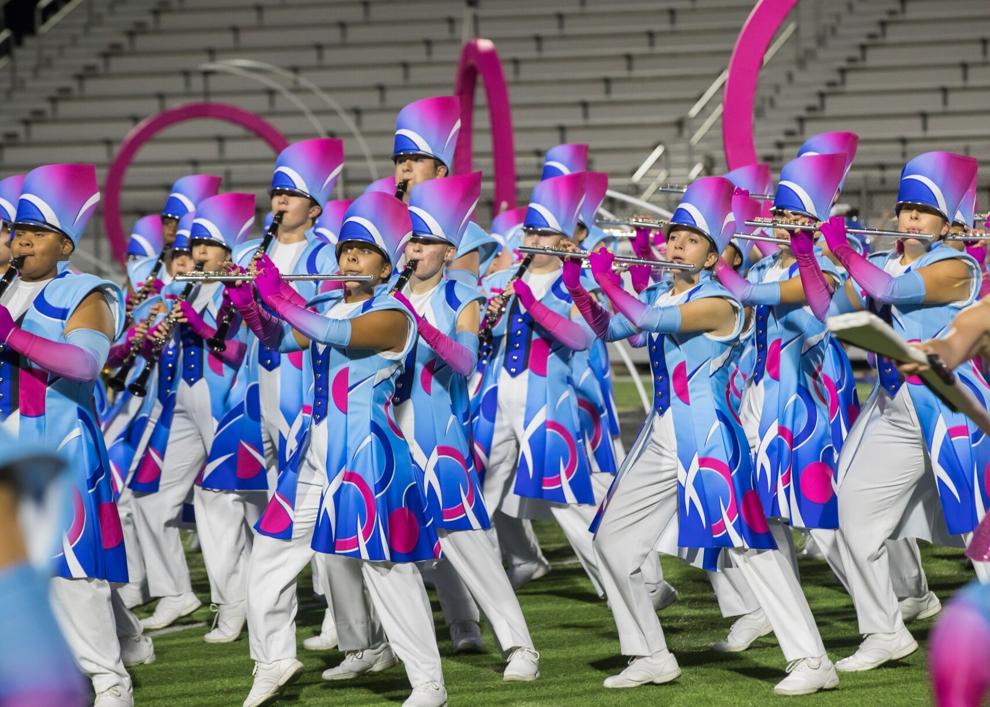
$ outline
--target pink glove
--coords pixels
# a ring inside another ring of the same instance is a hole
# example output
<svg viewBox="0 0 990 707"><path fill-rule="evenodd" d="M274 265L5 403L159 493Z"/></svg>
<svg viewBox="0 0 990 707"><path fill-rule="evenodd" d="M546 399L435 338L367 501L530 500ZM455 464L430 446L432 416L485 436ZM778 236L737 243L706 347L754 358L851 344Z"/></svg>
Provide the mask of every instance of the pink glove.
<svg viewBox="0 0 990 707"><path fill-rule="evenodd" d="M833 287L826 278L815 256L812 232L808 231L794 231L791 236L791 248L797 261L803 289L809 306L818 320L825 321L834 292Z"/></svg>
<svg viewBox="0 0 990 707"><path fill-rule="evenodd" d="M520 280L514 283L514 290L517 298L522 306L527 310L534 320L546 329L558 342L574 350L585 350L590 346L593 339L591 331L566 317L560 315L536 300L531 288L524 281Z"/></svg>
<svg viewBox="0 0 990 707"><path fill-rule="evenodd" d="M846 233L846 227L844 218L840 216L834 216L822 225L820 229L831 251L839 257L838 251L844 249L851 249Z"/></svg>
<svg viewBox="0 0 990 707"><path fill-rule="evenodd" d="M613 270L614 255L602 247L589 255L589 264L594 278L601 286L605 280L621 288L621 278Z"/></svg>
<svg viewBox="0 0 990 707"><path fill-rule="evenodd" d="M127 332L123 341L111 347L107 361L107 367L114 368L120 366L127 357L129 355L133 339L136 335L136 327L131 327Z"/></svg>
<svg viewBox="0 0 990 707"><path fill-rule="evenodd" d="M102 365L88 349L69 343L55 342L17 327L8 309L0 304L0 340L35 364L56 375L78 381L92 381L99 375Z"/></svg>
<svg viewBox="0 0 990 707"><path fill-rule="evenodd" d="M421 317L412 304L402 292L398 291L392 294L392 297L405 307L413 316L417 321L417 325L422 317Z"/></svg>
<svg viewBox="0 0 990 707"><path fill-rule="evenodd" d="M567 289L577 288L581 286L581 263L575 258L565 258L563 262L563 270L562 277L563 283Z"/></svg>
<svg viewBox="0 0 990 707"><path fill-rule="evenodd" d="M637 257L654 259L654 257L650 243L650 229L644 228L636 228L634 237L631 242L631 246L634 252Z"/></svg>
<svg viewBox="0 0 990 707"><path fill-rule="evenodd" d="M639 294L650 285L653 269L646 265L634 265L629 268L629 272L634 290Z"/></svg>
<svg viewBox="0 0 990 707"><path fill-rule="evenodd" d="M182 301L179 305L181 311L184 317L188 320L188 324L194 333L204 339L208 339L215 334L215 329L209 326L202 317L188 301Z"/></svg>
<svg viewBox="0 0 990 707"><path fill-rule="evenodd" d="M254 282L256 288L260 296L265 302L270 304L269 300L279 296L282 290L283 282L281 275L274 263L265 255L260 258L256 264L256 269L257 275Z"/></svg>
<svg viewBox="0 0 990 707"><path fill-rule="evenodd" d="M255 294L254 282L247 280L234 282L225 283L225 292L224 296L229 298L232 304L239 310L243 308L248 308L255 303L254 293ZM239 266L235 266L232 271L236 274L245 274L246 270Z"/></svg>
<svg viewBox="0 0 990 707"><path fill-rule="evenodd" d="M610 319L610 313L596 301L581 284L580 277L578 277L575 285L571 286L565 277L564 282L573 301L587 323L597 337L605 337L608 331Z"/></svg>

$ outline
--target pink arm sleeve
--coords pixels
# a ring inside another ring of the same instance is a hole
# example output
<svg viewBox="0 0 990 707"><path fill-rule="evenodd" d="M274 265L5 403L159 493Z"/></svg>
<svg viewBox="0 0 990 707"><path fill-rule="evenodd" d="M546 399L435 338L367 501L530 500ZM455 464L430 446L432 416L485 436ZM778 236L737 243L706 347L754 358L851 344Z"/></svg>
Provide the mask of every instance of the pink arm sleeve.
<svg viewBox="0 0 990 707"><path fill-rule="evenodd" d="M95 380L99 375L104 361L88 348L67 342L56 342L15 327L7 339L7 344L34 363L56 375L73 380L82 382ZM109 344L105 336L93 330L80 329L69 333L66 339L71 339L75 335L91 338L100 337Z"/></svg>
<svg viewBox="0 0 990 707"><path fill-rule="evenodd" d="M791 242L792 251L795 256L799 271L802 285L808 304L816 318L824 322L828 312L834 292L832 285L827 280L815 255L812 234L807 231L798 231L792 235Z"/></svg>
<svg viewBox="0 0 990 707"><path fill-rule="evenodd" d="M417 316L417 325L419 334L434 351L454 370L461 375L468 376L474 371L477 363L477 353L466 346L448 336L432 325L423 317Z"/></svg>

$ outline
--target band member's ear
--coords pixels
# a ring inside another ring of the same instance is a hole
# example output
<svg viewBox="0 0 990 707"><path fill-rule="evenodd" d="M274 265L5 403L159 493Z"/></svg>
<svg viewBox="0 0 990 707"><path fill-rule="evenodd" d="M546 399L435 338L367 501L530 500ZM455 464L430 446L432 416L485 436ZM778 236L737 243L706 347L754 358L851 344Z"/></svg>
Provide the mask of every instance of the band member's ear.
<svg viewBox="0 0 990 707"><path fill-rule="evenodd" d="M435 160L435 176L438 178L442 178L447 176L449 172L448 167L440 162Z"/></svg>

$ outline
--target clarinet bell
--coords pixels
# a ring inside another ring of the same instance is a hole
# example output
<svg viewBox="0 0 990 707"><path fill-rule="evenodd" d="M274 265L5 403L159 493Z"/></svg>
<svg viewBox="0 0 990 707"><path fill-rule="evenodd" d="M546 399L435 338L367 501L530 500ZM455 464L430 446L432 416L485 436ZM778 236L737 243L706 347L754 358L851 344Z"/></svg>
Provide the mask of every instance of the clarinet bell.
<svg viewBox="0 0 990 707"><path fill-rule="evenodd" d="M126 375L123 369L121 369L112 377L107 382L107 384L110 389L118 393L124 390L127 386L126 379Z"/></svg>
<svg viewBox="0 0 990 707"><path fill-rule="evenodd" d="M151 368L150 362L141 372L137 378L127 388L131 394L137 397L145 397L147 394L147 386L148 374Z"/></svg>
<svg viewBox="0 0 990 707"><path fill-rule="evenodd" d="M220 339L212 338L207 341L209 351L216 355L220 355L226 351L226 339Z"/></svg>

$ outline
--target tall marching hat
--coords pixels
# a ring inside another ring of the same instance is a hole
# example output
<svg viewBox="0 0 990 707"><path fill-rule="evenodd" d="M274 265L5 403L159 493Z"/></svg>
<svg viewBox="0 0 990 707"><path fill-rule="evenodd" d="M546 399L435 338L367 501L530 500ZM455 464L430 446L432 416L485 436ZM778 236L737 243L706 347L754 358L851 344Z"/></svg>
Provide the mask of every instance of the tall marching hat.
<svg viewBox="0 0 990 707"><path fill-rule="evenodd" d="M53 164L39 167L31 171L25 176L15 215L15 225L35 226L62 233L76 246L100 198L95 166L91 164Z"/></svg>
<svg viewBox="0 0 990 707"><path fill-rule="evenodd" d="M178 223L172 249L172 253L191 253L191 241L190 236L192 225L196 215L196 211L190 211L181 218Z"/></svg>
<svg viewBox="0 0 990 707"><path fill-rule="evenodd" d="M737 168L727 173L723 176L732 182L734 186L747 191L751 194L768 194L772 185L772 177L769 165L762 163L754 163Z"/></svg>
<svg viewBox="0 0 990 707"><path fill-rule="evenodd" d="M163 238L161 218L158 214L153 214L142 217L135 222L129 237L127 252L127 257L153 257L159 254L163 245Z"/></svg>
<svg viewBox="0 0 990 707"><path fill-rule="evenodd" d="M390 262L395 267L411 235L412 226L407 205L391 195L380 192L364 193L353 201L346 212L340 230L336 250L338 258L345 242L359 241L368 243L376 247Z"/></svg>
<svg viewBox="0 0 990 707"><path fill-rule="evenodd" d="M185 214L194 210L199 202L218 193L222 178L204 174L195 174L182 177L174 183L161 213L161 217L180 220Z"/></svg>
<svg viewBox="0 0 990 707"><path fill-rule="evenodd" d="M231 192L209 197L198 204L190 232L190 242L203 241L222 246L230 250L249 233L254 223L255 215L255 194Z"/></svg>
<svg viewBox="0 0 990 707"><path fill-rule="evenodd" d="M460 99L456 96L435 96L410 103L401 109L397 117L393 148L393 160L405 154L420 155L437 159L451 170L458 134L461 128L460 111Z"/></svg>
<svg viewBox="0 0 990 707"><path fill-rule="evenodd" d="M10 225L14 220L16 212L18 199L22 190L22 186L25 179L24 175L14 175L0 180L0 223Z"/></svg>
<svg viewBox="0 0 990 707"><path fill-rule="evenodd" d="M700 233L713 242L718 253L722 252L728 243L734 231L734 218L732 208L732 198L735 187L731 181L724 177L712 176L697 179L688 186L670 220L670 230L678 226L687 227Z"/></svg>
<svg viewBox="0 0 990 707"><path fill-rule="evenodd" d="M846 159L843 177L843 182L855 158L858 147L859 138L856 133L845 131L836 131L816 134L806 140L798 150L797 156L824 154L844 154ZM843 187L840 181L839 190Z"/></svg>
<svg viewBox="0 0 990 707"><path fill-rule="evenodd" d="M975 218L978 177L975 170L970 185L961 199L957 208L952 222L970 228L975 228Z"/></svg>
<svg viewBox="0 0 990 707"><path fill-rule="evenodd" d="M314 226L314 232L319 238L332 245L336 245L345 213L354 200L343 199L329 201L324 204L321 214Z"/></svg>
<svg viewBox="0 0 990 707"><path fill-rule="evenodd" d="M952 221L961 202L976 174L978 165L976 159L954 153L941 151L934 151L915 156L902 169L895 210L899 211L901 207L909 205L923 206L935 210L947 221Z"/></svg>
<svg viewBox="0 0 990 707"><path fill-rule="evenodd" d="M495 238L475 221L469 221L462 235L455 254L455 259L477 251L479 259L479 272L484 273L502 248L502 242Z"/></svg>
<svg viewBox="0 0 990 707"><path fill-rule="evenodd" d="M589 145L574 143L572 144L560 144L549 149L544 158L541 180L574 173L587 171L588 161Z"/></svg>
<svg viewBox="0 0 990 707"><path fill-rule="evenodd" d="M271 183L271 191L284 190L299 196L307 197L320 206L328 200L336 180L343 168L344 158L343 140L334 138L314 138L296 142L285 148L277 157Z"/></svg>
<svg viewBox="0 0 990 707"><path fill-rule="evenodd" d="M586 175L583 171L540 181L534 186L523 225L525 229L548 234L559 234L569 237L573 236L581 208L585 199L585 189Z"/></svg>
<svg viewBox="0 0 990 707"><path fill-rule="evenodd" d="M464 175L457 175L442 179L432 179L416 185L410 194L408 209L412 224L413 237L442 241L458 246L480 197L481 185L481 171Z"/></svg>
<svg viewBox="0 0 990 707"><path fill-rule="evenodd" d="M845 153L831 153L827 154L808 154L790 161L783 167L774 197L773 210L786 210L805 215L819 221L825 221L829 218L831 206L844 176L847 159Z"/></svg>
<svg viewBox="0 0 990 707"><path fill-rule="evenodd" d="M504 211L494 217L491 223L491 236L500 243L503 249L508 248L512 249L518 247L523 225L528 208L524 206Z"/></svg>

